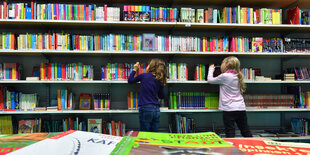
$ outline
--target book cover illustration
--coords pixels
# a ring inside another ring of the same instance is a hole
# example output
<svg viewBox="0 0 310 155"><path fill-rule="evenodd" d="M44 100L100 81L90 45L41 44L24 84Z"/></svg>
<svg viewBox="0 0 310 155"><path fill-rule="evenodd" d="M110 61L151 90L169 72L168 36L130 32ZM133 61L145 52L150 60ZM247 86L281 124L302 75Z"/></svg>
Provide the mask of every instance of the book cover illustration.
<svg viewBox="0 0 310 155"><path fill-rule="evenodd" d="M18 132L19 134L26 133L32 133L33 131L34 124L34 120L20 120L19 123Z"/></svg>
<svg viewBox="0 0 310 155"><path fill-rule="evenodd" d="M17 134L1 135L0 138L0 155L4 155L12 152L25 147L29 145L33 144L37 142L53 136L58 134L60 134L56 132L54 133L42 133L24 134Z"/></svg>
<svg viewBox="0 0 310 155"><path fill-rule="evenodd" d="M102 119L88 119L88 132L98 133L102 133Z"/></svg>
<svg viewBox="0 0 310 155"><path fill-rule="evenodd" d="M241 151L229 143L220 138L219 136L214 133L210 132L201 133L185 134L164 133L142 132L135 131L131 131L127 133L127 137L124 137L117 147L114 150L111 154L132 154L136 155L155 154L212 154L216 155L239 154L246 154Z"/></svg>
<svg viewBox="0 0 310 155"><path fill-rule="evenodd" d="M36 155L43 155L41 154L50 155L62 154L67 155L71 154L82 155L87 155L94 154L109 155L120 141L121 141L122 137L88 132L69 130L69 131L62 133L26 147L11 153L13 155L23 155L27 154Z"/></svg>
<svg viewBox="0 0 310 155"><path fill-rule="evenodd" d="M79 109L84 110L90 110L91 98L91 94L80 94L80 102Z"/></svg>
<svg viewBox="0 0 310 155"><path fill-rule="evenodd" d="M263 38L259 37L255 37L257 38L253 38L252 45L252 52L262 52L262 50Z"/></svg>
<svg viewBox="0 0 310 155"><path fill-rule="evenodd" d="M155 38L155 34L143 34L143 50L148 51L152 51L154 50Z"/></svg>
<svg viewBox="0 0 310 155"><path fill-rule="evenodd" d="M262 138L224 138L224 140L233 144L233 145L241 150L246 153L250 155L262 154L266 154L279 155L284 154L289 155L287 154L294 155L309 154L310 152L310 144L306 143L281 142L273 141L268 139Z"/></svg>

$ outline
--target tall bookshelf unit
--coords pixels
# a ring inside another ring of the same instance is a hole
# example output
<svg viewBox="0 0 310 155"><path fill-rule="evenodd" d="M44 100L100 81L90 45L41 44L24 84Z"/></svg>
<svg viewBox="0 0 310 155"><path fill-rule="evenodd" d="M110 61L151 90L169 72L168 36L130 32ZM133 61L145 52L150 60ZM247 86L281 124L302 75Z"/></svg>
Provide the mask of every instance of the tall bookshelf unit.
<svg viewBox="0 0 310 155"><path fill-rule="evenodd" d="M139 126L138 112L134 110L127 110L127 92L139 90L139 84L129 84L125 81L102 81L100 77L100 66L108 62L133 63L137 61L146 63L152 58L161 58L168 62L187 63L189 67L189 81L169 81L165 89L166 98L165 105L169 105L169 91L193 91L218 92L218 85L211 85L206 81L193 81L194 64L209 64L214 63L219 64L227 56L234 55L240 59L242 67L261 67L262 75L274 77L290 66L308 66L310 53L265 53L199 52L172 52L150 51L72 51L50 50L0 50L0 62L17 62L23 65L23 80L13 81L0 81L0 85L11 86L25 93L38 93L40 98L39 106L48 106L51 100L51 95L56 94L57 89L71 87L75 95L74 101L78 103L80 93L111 93L111 110L104 111L86 110L54 111L0 111L0 115L12 115L15 126L20 119L35 118L60 119L72 115L85 119L90 118L101 118L105 120L119 120L126 123L128 129L138 130ZM170 22L135 22L121 21L117 22L103 21L76 21L54 20L20 20L0 19L0 27L3 32L23 33L28 32L47 32L51 31L87 34L100 33L148 33L176 35L205 36L232 36L237 35L253 37L257 36L264 37L286 37L307 38L310 33L310 25L293 25L283 24L279 25L235 24L194 23ZM285 12L287 8L297 5L303 8L310 8L310 3L305 0L215 0L168 0L150 1L108 0L106 4L110 6L137 5L145 5L171 7L179 8L183 7L202 8L214 7L239 6L249 7L281 8ZM70 63L81 62L94 65L94 80L90 81L26 81L25 77L31 76L32 66L37 66L42 62L55 62ZM248 114L248 120L251 129L290 129L290 118L299 116L308 117L310 109L249 109ZM170 120L173 114L178 113L190 116L195 119L197 131L218 131L223 128L221 112L217 110L169 110L161 110L160 131L169 132ZM286 86L299 85L305 90L309 89L310 81L246 81L247 87L247 94L261 93L286 94ZM60 0L51 3L65 3L84 4L84 1ZM102 1L93 1L97 4L102 4ZM52 1L45 1L41 3L48 3Z"/></svg>

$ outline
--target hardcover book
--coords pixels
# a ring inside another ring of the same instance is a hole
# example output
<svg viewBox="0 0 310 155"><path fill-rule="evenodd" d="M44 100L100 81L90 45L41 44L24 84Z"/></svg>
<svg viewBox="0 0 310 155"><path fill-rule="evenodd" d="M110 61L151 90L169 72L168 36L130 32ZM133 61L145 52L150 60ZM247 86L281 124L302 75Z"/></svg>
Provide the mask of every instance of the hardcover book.
<svg viewBox="0 0 310 155"><path fill-rule="evenodd" d="M90 109L91 99L91 94L80 94L80 100L79 109L84 110L89 110Z"/></svg>
<svg viewBox="0 0 310 155"><path fill-rule="evenodd" d="M98 133L102 133L102 119L88 119L88 132Z"/></svg>
<svg viewBox="0 0 310 155"><path fill-rule="evenodd" d="M188 134L159 133L145 132L131 131L127 133L128 137L124 137L120 143L116 147L111 154L113 155L122 154L129 154L142 155L149 154L147 155L157 154L155 155L162 154L224 154L228 155L233 154L246 154L233 146L219 137L219 136L211 132Z"/></svg>
<svg viewBox="0 0 310 155"><path fill-rule="evenodd" d="M19 123L18 132L19 134L26 133L33 133L34 121L35 120L20 120Z"/></svg>
<svg viewBox="0 0 310 155"><path fill-rule="evenodd" d="M155 39L155 34L143 34L143 50L148 51L152 51L156 49L154 49Z"/></svg>
<svg viewBox="0 0 310 155"><path fill-rule="evenodd" d="M92 133L80 131L68 130L70 131L65 132L44 140L31 145L11 153L13 155L23 155L27 154L36 155L46 154L47 155L64 154L68 155L69 154L77 154L81 155L98 154L106 155L110 154L119 142L121 141L122 137L109 135Z"/></svg>

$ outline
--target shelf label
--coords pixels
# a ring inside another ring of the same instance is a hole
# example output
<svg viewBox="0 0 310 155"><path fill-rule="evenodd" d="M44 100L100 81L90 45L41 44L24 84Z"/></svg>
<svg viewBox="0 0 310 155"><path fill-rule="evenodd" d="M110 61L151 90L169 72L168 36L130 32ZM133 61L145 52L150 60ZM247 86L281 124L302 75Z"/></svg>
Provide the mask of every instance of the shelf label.
<svg viewBox="0 0 310 155"><path fill-rule="evenodd" d="M185 27L191 27L191 25L192 24L189 23L185 24Z"/></svg>

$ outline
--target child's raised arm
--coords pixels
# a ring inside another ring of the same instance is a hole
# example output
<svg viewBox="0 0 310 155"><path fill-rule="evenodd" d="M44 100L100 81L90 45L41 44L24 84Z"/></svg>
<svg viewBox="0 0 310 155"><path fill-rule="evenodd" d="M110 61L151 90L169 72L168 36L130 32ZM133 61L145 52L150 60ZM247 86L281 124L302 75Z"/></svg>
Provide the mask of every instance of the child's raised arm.
<svg viewBox="0 0 310 155"><path fill-rule="evenodd" d="M130 74L129 78L128 79L128 83L135 83L141 81L142 77L142 75L139 75L135 77L136 72L139 68L139 62L136 62L135 66L134 64L134 69L133 70Z"/></svg>
<svg viewBox="0 0 310 155"><path fill-rule="evenodd" d="M207 79L210 84L222 84L224 82L224 78L223 74L218 75L220 76L214 77L213 78L213 74L215 69L214 64L211 64L209 67L208 75Z"/></svg>

